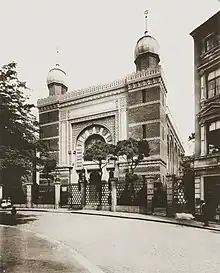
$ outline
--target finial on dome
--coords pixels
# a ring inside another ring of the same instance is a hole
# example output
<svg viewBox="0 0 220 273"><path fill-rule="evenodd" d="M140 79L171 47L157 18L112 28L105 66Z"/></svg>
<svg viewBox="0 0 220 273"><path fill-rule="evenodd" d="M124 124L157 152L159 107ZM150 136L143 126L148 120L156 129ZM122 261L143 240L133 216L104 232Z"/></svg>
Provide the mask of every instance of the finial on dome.
<svg viewBox="0 0 220 273"><path fill-rule="evenodd" d="M146 35L148 31L147 28L147 16L149 12L149 10L145 10L144 12L145 18L145 30L144 34Z"/></svg>
<svg viewBox="0 0 220 273"><path fill-rule="evenodd" d="M59 61L59 55L60 51L59 53L59 48L57 45L56 50L56 66L60 66Z"/></svg>

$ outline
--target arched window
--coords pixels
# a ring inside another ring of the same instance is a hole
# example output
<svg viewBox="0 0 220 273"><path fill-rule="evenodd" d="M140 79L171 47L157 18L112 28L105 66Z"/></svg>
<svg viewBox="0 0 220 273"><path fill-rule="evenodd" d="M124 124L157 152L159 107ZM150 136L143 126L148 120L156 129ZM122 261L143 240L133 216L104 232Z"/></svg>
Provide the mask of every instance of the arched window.
<svg viewBox="0 0 220 273"><path fill-rule="evenodd" d="M105 142L104 138L100 135L98 134L94 134L90 136L89 136L85 142L85 150L86 150L92 146L92 145L98 141L100 141Z"/></svg>

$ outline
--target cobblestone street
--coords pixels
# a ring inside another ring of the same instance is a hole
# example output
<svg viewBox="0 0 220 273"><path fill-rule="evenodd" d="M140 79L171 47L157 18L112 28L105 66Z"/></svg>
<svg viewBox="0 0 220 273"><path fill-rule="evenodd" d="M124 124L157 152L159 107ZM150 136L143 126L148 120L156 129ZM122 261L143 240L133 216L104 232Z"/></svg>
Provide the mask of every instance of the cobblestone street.
<svg viewBox="0 0 220 273"><path fill-rule="evenodd" d="M26 215L34 214L37 220L19 224L19 228L24 228L48 237L49 240L56 240L61 242L72 249L85 258L92 264L97 266L105 272L111 273L124 272L149 273L159 272L170 273L185 272L189 273L200 272L219 272L220 263L219 259L220 237L220 233L208 230L172 225L168 224L125 219L121 219L88 215L79 215L66 213L21 212Z"/></svg>

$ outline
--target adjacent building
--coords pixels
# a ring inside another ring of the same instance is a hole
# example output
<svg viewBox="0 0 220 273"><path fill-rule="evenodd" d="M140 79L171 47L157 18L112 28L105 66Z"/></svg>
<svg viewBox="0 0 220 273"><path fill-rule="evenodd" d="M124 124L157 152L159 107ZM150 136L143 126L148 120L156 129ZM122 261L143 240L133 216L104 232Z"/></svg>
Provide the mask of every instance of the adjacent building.
<svg viewBox="0 0 220 273"><path fill-rule="evenodd" d="M199 213L199 206L200 200L207 200L211 205L211 213L213 217L219 216L220 196L220 12L218 12L190 33L194 41L194 80L195 84L194 88L195 94L195 160L194 164L195 172L195 187L196 213Z"/></svg>
<svg viewBox="0 0 220 273"><path fill-rule="evenodd" d="M49 147L51 151L51 156L57 160L60 171L62 183L76 183L78 180L78 174L84 167L88 181L95 177L93 174L98 171L98 166L92 162L84 161L83 154L86 148L94 142L98 140L116 144L120 140L126 139L130 137L137 139L146 139L150 147L150 156L144 159L136 170L137 174L144 176L158 176L161 181L165 183L165 178L168 173L178 175L179 171L181 156L184 152L182 142L173 122L166 103L167 91L160 63L159 46L157 40L146 31L143 36L137 41L134 52L134 61L136 68L136 72L109 83L90 87L84 89L68 91L68 87L65 80L65 72L58 64L48 72L47 84L49 91L49 96L38 100L39 118L41 133L40 137ZM119 164L119 176L124 176L126 167L125 161ZM103 179L108 180L108 172L104 169Z"/></svg>

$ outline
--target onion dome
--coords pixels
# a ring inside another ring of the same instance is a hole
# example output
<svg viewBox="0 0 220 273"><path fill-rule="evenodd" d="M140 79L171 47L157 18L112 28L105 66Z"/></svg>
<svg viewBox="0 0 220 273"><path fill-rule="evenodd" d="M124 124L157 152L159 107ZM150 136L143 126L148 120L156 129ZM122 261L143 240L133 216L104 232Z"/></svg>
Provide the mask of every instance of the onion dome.
<svg viewBox="0 0 220 273"><path fill-rule="evenodd" d="M145 35L138 40L136 45L134 53L134 57L135 61L141 55L147 53L151 53L159 55L159 45L156 39L150 35L145 34Z"/></svg>
<svg viewBox="0 0 220 273"><path fill-rule="evenodd" d="M66 75L65 71L61 68L59 64L56 64L56 67L52 68L48 73L47 80L47 84L48 86L52 84L59 84L64 86L67 87L66 79Z"/></svg>

